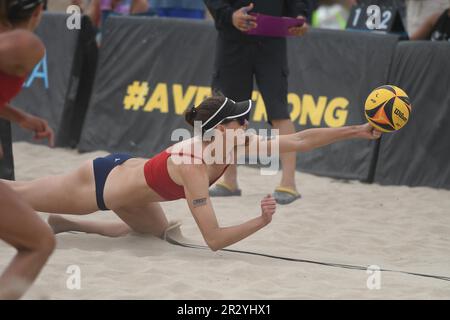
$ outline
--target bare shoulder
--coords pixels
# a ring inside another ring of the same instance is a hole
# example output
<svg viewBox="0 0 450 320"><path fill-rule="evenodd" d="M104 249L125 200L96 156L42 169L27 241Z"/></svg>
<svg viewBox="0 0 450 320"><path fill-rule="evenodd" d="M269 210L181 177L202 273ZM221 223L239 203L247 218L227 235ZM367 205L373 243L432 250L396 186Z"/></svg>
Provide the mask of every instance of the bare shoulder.
<svg viewBox="0 0 450 320"><path fill-rule="evenodd" d="M26 67L28 68L28 72L32 70L37 63L44 57L45 53L45 47L42 41L34 34L30 32L24 31L16 31L19 33L15 36L18 37L16 46L20 53L19 56L21 56L28 65Z"/></svg>
<svg viewBox="0 0 450 320"><path fill-rule="evenodd" d="M45 47L41 40L37 36L30 32L23 30L15 30L0 34L0 54L3 61L8 63L9 68L2 68L7 72L19 76L23 76L32 71L34 67L43 57L45 53Z"/></svg>

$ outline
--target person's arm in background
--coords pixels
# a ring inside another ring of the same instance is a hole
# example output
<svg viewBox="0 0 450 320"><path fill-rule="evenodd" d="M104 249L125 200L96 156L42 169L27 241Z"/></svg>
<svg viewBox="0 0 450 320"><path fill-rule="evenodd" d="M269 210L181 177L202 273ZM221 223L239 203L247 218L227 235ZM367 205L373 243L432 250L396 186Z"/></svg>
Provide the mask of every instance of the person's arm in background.
<svg viewBox="0 0 450 320"><path fill-rule="evenodd" d="M288 16L300 19L304 19L306 20L310 13L308 12L307 7L306 0L287 0L286 3ZM289 29L289 31L292 35L301 36L305 34L309 29L309 25L305 21L305 24L300 27L293 27Z"/></svg>
<svg viewBox="0 0 450 320"><path fill-rule="evenodd" d="M434 14L427 19L426 20L416 32L410 36L410 40L429 40L434 26L435 26L441 14L442 13L436 13L438 14Z"/></svg>
<svg viewBox="0 0 450 320"><path fill-rule="evenodd" d="M132 3L130 11L130 15L131 14L145 13L149 11L149 5L148 0L133 0Z"/></svg>

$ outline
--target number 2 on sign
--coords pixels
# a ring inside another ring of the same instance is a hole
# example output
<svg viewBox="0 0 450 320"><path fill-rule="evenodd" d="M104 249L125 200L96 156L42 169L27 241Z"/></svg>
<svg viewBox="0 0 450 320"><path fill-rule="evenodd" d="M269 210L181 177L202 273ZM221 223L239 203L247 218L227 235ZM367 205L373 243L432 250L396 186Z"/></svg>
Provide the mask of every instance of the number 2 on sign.
<svg viewBox="0 0 450 320"><path fill-rule="evenodd" d="M392 12L390 11L384 11L382 15L383 19L380 24L379 29L388 29L388 23L390 20L392 16Z"/></svg>

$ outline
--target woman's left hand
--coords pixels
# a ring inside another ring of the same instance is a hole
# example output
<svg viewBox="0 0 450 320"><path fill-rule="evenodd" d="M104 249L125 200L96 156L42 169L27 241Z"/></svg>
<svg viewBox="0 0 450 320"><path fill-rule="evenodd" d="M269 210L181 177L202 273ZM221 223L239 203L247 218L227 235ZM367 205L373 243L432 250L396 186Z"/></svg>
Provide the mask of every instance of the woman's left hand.
<svg viewBox="0 0 450 320"><path fill-rule="evenodd" d="M274 198L271 194L267 194L261 201L261 216L266 224L268 224L272 221L272 217L276 210L276 202Z"/></svg>
<svg viewBox="0 0 450 320"><path fill-rule="evenodd" d="M44 139L48 139L50 148L54 146L54 133L52 129L48 125L47 121L41 118L27 114L25 118L19 123L22 128L35 132L34 139L39 140Z"/></svg>

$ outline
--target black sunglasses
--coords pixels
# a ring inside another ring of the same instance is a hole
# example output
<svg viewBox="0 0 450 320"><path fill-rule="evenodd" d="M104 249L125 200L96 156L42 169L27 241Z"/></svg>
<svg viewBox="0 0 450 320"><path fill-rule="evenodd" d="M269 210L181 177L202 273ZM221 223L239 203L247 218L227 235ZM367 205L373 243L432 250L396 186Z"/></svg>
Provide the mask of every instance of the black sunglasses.
<svg viewBox="0 0 450 320"><path fill-rule="evenodd" d="M228 119L222 122L224 124L229 123L233 121L238 121L241 126L245 125L247 119L248 122L247 115L245 115L237 118Z"/></svg>

